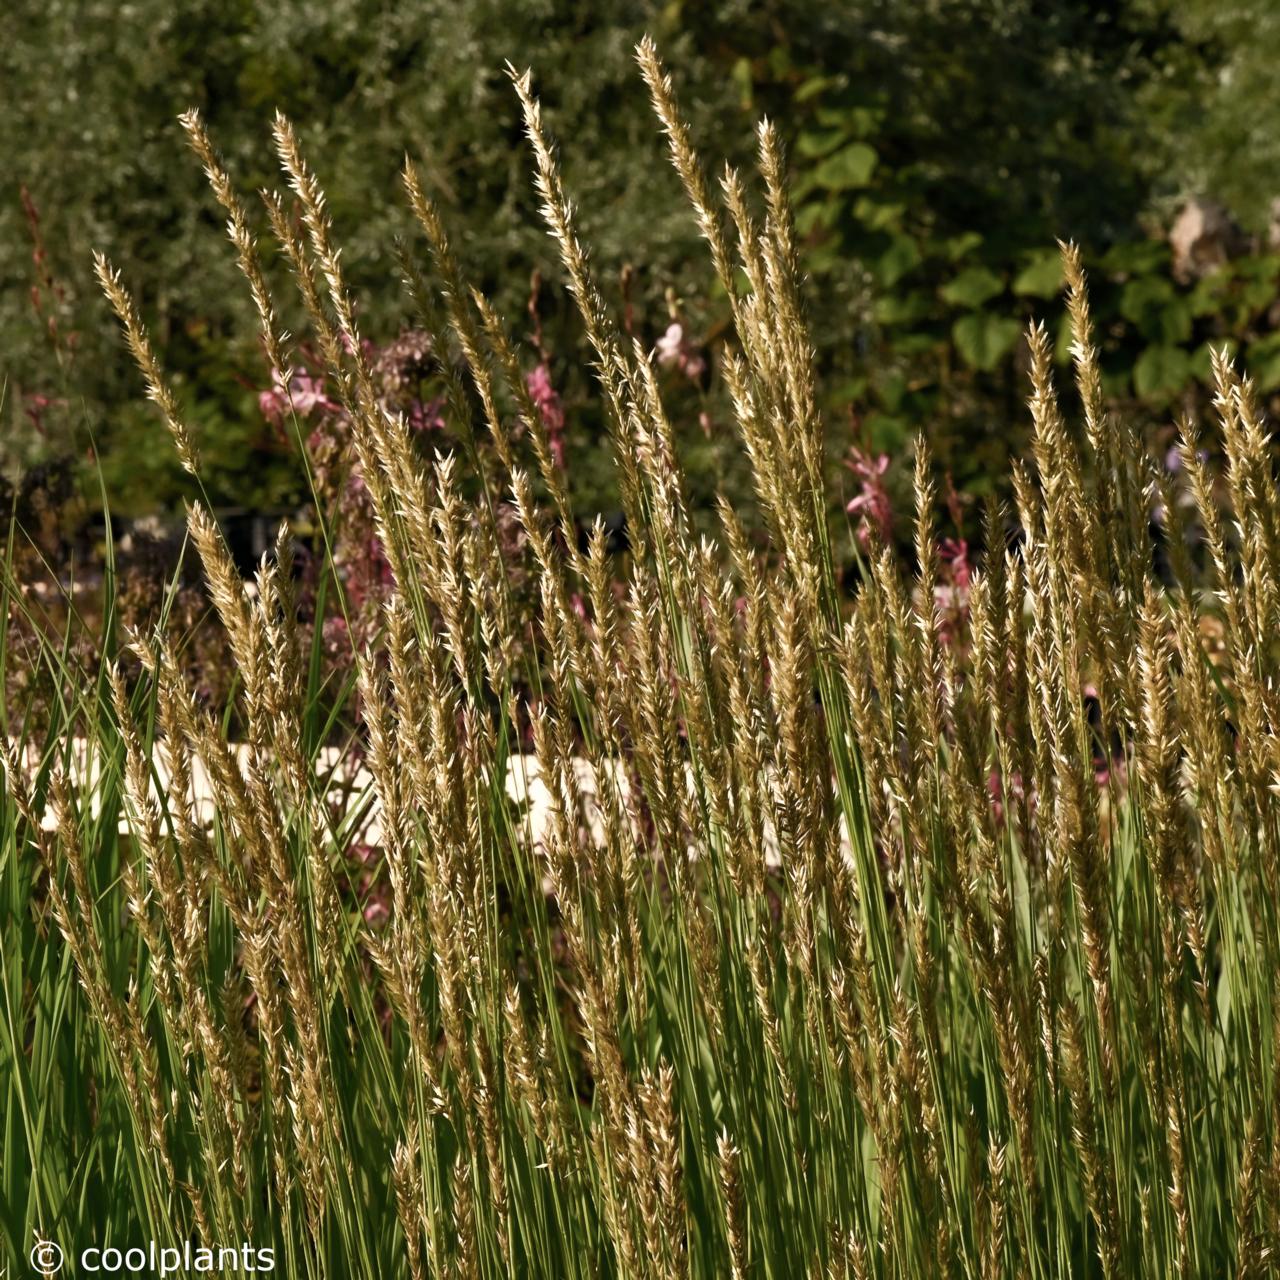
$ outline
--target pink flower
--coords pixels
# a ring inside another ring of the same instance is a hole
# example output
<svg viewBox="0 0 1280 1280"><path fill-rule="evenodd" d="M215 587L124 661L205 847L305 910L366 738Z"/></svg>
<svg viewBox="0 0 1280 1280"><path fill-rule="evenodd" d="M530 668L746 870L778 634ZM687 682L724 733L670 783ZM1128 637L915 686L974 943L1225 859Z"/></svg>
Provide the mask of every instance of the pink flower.
<svg viewBox="0 0 1280 1280"><path fill-rule="evenodd" d="M340 407L325 395L323 379L314 376L304 369L294 372L287 387L279 370L273 370L273 388L259 393L259 407L264 416L273 423L279 423L290 408L300 417L306 417L315 410L335 411Z"/></svg>
<svg viewBox="0 0 1280 1280"><path fill-rule="evenodd" d="M658 340L655 347L658 363L664 367L675 367L692 381L698 381L706 370L706 362L699 347L690 339L686 337L683 325L677 321L673 321L663 335Z"/></svg>
<svg viewBox="0 0 1280 1280"><path fill-rule="evenodd" d="M317 408L332 409L337 408L336 404L324 395L323 381L302 370L293 377L291 385L291 395L294 406L298 413L305 415Z"/></svg>
<svg viewBox="0 0 1280 1280"><path fill-rule="evenodd" d="M945 643L952 644L957 638L968 615L968 600L972 574L967 539L942 538L938 545L941 581L935 586L935 606L939 615L940 633Z"/></svg>
<svg viewBox="0 0 1280 1280"><path fill-rule="evenodd" d="M526 385L548 436L550 450L557 466L564 467L563 433L565 425L565 415L562 400L552 383L549 368L544 360L526 375Z"/></svg>
<svg viewBox="0 0 1280 1280"><path fill-rule="evenodd" d="M891 537L893 516L892 503L882 481L890 463L889 455L881 454L873 458L854 445L843 465L854 474L859 483L859 492L846 504L846 513L860 517L857 534L860 544L865 548L869 542L871 530L875 530L884 542Z"/></svg>
<svg viewBox="0 0 1280 1280"><path fill-rule="evenodd" d="M972 569L969 559L968 541L963 538L958 539L944 538L939 543L938 552L943 568L943 575L947 582L958 591L967 590L971 583Z"/></svg>
<svg viewBox="0 0 1280 1280"><path fill-rule="evenodd" d="M443 416L444 396L425 402L416 399L411 402L407 416L408 425L415 431L434 431L443 430L446 424Z"/></svg>
<svg viewBox="0 0 1280 1280"><path fill-rule="evenodd" d="M288 404L282 390L278 390L274 388L260 392L258 398L259 409L265 419L273 423L279 423L283 418Z"/></svg>

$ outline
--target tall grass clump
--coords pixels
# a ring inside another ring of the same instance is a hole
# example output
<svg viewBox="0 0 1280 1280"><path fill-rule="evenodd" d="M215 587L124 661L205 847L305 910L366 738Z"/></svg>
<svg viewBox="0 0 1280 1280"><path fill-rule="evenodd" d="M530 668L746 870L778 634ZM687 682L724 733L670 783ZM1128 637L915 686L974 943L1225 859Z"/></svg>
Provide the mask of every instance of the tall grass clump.
<svg viewBox="0 0 1280 1280"><path fill-rule="evenodd" d="M627 548L613 549L599 521L580 538L564 475L502 317L462 276L445 229L412 163L403 182L426 244L401 250L406 286L450 381L446 412L459 449L427 457L379 400L320 185L285 118L273 134L293 198L265 194L272 235L310 316L311 339L350 424L350 464L367 490L392 584L345 677L328 668L296 605L289 532L246 584L198 492L199 448L120 274L100 259L99 277L195 488L187 524L237 676L226 706L198 696L163 625L115 636L109 571L103 660L85 674L66 638L38 649L56 692L40 718L9 709L0 833L4 1245L21 1260L37 1235L64 1247L255 1245L291 1276L737 1277L1266 1275L1275 1264L1280 1193L1280 751L1276 632L1280 617L1280 511L1270 447L1250 382L1217 361L1217 464L1186 422L1175 469L1159 468L1104 402L1079 257L1064 248L1082 435L1062 416L1044 329L1028 332L1034 453L1013 475L1014 512L991 510L982 561L963 586L942 582L928 451L916 455L913 555L872 536L852 586L835 572L813 358L778 134L761 124L759 196L733 171L707 178L651 44L638 59L735 325L723 371L756 487L751 518L721 503L716 537L698 532L652 359L615 322L597 284L528 75L513 76L545 217L585 328L626 516ZM194 113L183 121L223 210L280 387L294 360L247 210ZM342 858L371 813L389 911L366 912ZM512 780L545 788L540 820L511 800ZM340 762L368 781L331 803ZM9 616L31 606L9 574ZM343 533L320 512L326 548Z"/></svg>

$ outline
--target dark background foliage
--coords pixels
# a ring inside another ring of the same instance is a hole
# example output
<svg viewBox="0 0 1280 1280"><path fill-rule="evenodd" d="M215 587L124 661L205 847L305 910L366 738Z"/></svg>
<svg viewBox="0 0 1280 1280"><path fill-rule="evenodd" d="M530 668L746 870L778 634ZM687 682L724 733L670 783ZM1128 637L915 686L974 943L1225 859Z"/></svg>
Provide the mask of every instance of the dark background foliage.
<svg viewBox="0 0 1280 1280"><path fill-rule="evenodd" d="M285 508L303 497L287 436L262 416L257 395L270 382L218 214L174 117L198 105L244 194L279 182L268 131L275 107L293 117L324 186L370 337L385 343L414 322L397 280L395 237L413 235L397 176L406 151L419 162L467 267L516 325L532 368L543 357L566 410L571 477L586 510L610 506L608 459L583 373L583 344L539 217L504 61L531 65L608 298L651 346L677 321L705 371L670 372L696 497L739 485L735 446L718 424L716 357L726 317L632 61L633 42L647 29L658 39L707 160L750 161L754 120L768 113L787 137L835 455L852 443L897 457L921 428L961 491L988 491L1023 429L1022 329L1033 315L1062 330L1055 238L1077 238L1089 264L1111 396L1154 424L1180 402L1201 400L1211 342L1241 351L1266 392L1280 387L1280 344L1274 312L1280 263L1268 245L1273 198L1280 194L1280 97L1271 74L1280 22L1264 0L1130 0L1104 5L1043 0L880 0L678 3L548 0L328 0L320 5L294 0L11 0L0 39L0 360L5 384L0 465L11 482L33 464L97 453L114 505L131 514L175 505L184 486L92 280L91 249L104 248L134 289L187 405L216 501L253 508ZM1189 198L1202 200L1209 227L1191 249L1169 233ZM529 312L533 271L546 278Z"/></svg>

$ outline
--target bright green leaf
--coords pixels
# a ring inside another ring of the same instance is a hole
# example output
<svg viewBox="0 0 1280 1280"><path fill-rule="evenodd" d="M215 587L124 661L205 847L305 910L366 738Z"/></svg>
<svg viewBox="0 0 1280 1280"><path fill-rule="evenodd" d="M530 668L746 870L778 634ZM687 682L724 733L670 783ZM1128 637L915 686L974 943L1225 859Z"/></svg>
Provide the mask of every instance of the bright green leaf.
<svg viewBox="0 0 1280 1280"><path fill-rule="evenodd" d="M1012 286L1014 294L1044 298L1054 297L1060 290L1063 283L1063 267L1060 252L1054 250L1036 254L1016 277Z"/></svg>
<svg viewBox="0 0 1280 1280"><path fill-rule="evenodd" d="M865 186L869 181L877 165L878 158L875 150L863 142L854 142L827 157L816 169L815 178L819 185L835 189L845 189Z"/></svg>
<svg viewBox="0 0 1280 1280"><path fill-rule="evenodd" d="M795 217L796 229L800 235L806 237L816 231L828 230L837 224L845 204L838 196L828 199L806 203L797 210Z"/></svg>
<svg viewBox="0 0 1280 1280"><path fill-rule="evenodd" d="M945 255L952 261L957 261L966 256L983 243L983 237L979 233L971 231L952 237L944 242L943 247Z"/></svg>
<svg viewBox="0 0 1280 1280"><path fill-rule="evenodd" d="M904 294L889 294L876 299L874 312L877 322L882 325L898 325L916 322L928 315L933 306L931 298L927 294L920 292L912 292Z"/></svg>
<svg viewBox="0 0 1280 1280"><path fill-rule="evenodd" d="M798 155L808 158L815 158L827 155L848 138L848 134L842 129L830 129L826 130L808 131L800 133L796 141L795 150Z"/></svg>
<svg viewBox="0 0 1280 1280"><path fill-rule="evenodd" d="M843 77L835 76L815 76L804 81L796 91L793 98L796 103L803 103L825 92L829 89L840 87L843 81Z"/></svg>
<svg viewBox="0 0 1280 1280"><path fill-rule="evenodd" d="M1180 347L1158 344L1154 344L1147 347L1135 363L1133 371L1134 388L1139 397L1164 398L1181 389L1190 378L1190 356Z"/></svg>
<svg viewBox="0 0 1280 1280"><path fill-rule="evenodd" d="M900 226L907 211L906 206L903 202L888 200L878 194L864 194L854 201L853 211L856 217L868 228L874 230L894 229Z"/></svg>
<svg viewBox="0 0 1280 1280"><path fill-rule="evenodd" d="M1017 320L989 312L977 312L959 318L952 326L952 337L957 349L967 364L979 370L991 370L1011 351L1021 332L1021 325Z"/></svg>
<svg viewBox="0 0 1280 1280"><path fill-rule="evenodd" d="M913 237L904 234L895 237L892 244L876 261L873 266L874 273L880 285L885 288L891 288L905 275L921 262L922 256L916 241Z"/></svg>
<svg viewBox="0 0 1280 1280"><path fill-rule="evenodd" d="M970 267L961 272L939 290L942 298L953 305L976 308L981 306L1003 290L1003 283L1000 277L985 267Z"/></svg>

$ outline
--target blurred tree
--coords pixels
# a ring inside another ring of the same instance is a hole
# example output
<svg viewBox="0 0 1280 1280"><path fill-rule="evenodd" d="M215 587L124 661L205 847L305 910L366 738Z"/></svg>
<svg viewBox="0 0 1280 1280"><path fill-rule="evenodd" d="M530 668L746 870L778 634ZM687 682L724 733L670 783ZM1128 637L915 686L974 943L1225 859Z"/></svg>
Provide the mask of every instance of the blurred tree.
<svg viewBox="0 0 1280 1280"><path fill-rule="evenodd" d="M565 168L602 274L612 284L624 264L634 264L633 306L701 282L697 232L683 207L631 56L635 40L652 29L686 88L685 105L699 133L716 149L751 145L738 88L708 64L708 54L746 18L746 4L681 7L619 0L480 0L464 5L427 0L408 5L379 0L262 3L257 0L15 0L5 10L0 82L6 86L0 164L8 189L0 203L0 341L11 423L34 417L31 396L42 397L39 429L57 435L56 397L71 401L60 431L83 442L88 427L103 441L108 478L126 503L149 505L173 493L177 475L163 449L138 447L155 429L91 276L91 250L102 247L124 272L189 404L214 489L253 503L285 499L295 470L269 464L281 446L256 411L256 388L267 380L255 351L249 301L221 235L221 221L174 117L187 106L199 106L242 191L282 182L270 151L270 114L278 106L295 120L323 185L370 334L388 336L411 318L395 279L394 237L413 233L397 177L406 150L420 160L449 221L462 259L521 329L532 267L552 268L554 253L537 216L517 107L503 63L534 64L550 125L563 140ZM32 306L31 224L18 195L22 183L40 217L48 270L57 282L60 335L76 347L74 377L61 389L52 376L45 317ZM546 291L548 341L558 341L555 294ZM11 435L3 449L10 463L28 455Z"/></svg>
<svg viewBox="0 0 1280 1280"><path fill-rule="evenodd" d="M1170 60L1162 77L1146 87L1141 107L1154 121L1163 178L1158 192L1168 205L1190 195L1210 197L1225 204L1250 232L1265 235L1278 220L1276 202L1280 195L1280 88L1275 71L1280 54L1280 7L1268 0L1151 0L1160 6L1180 36L1179 56Z"/></svg>
<svg viewBox="0 0 1280 1280"><path fill-rule="evenodd" d="M1023 423L1022 326L1035 314L1062 328L1055 238L1073 236L1085 246L1110 392L1141 413L1161 414L1207 371L1209 342L1232 342L1261 371L1264 388L1280 388L1280 346L1272 313L1278 263L1255 237L1202 276L1177 273L1161 233L1181 197L1196 192L1224 199L1261 232L1280 164L1267 53L1280 39L1280 21L1263 0L854 0L828 7L806 1L480 0L462 6L437 0L278 0L9 0L0 41L0 172L0 367L6 386L0 469L97 440L113 495L128 510L174 501L184 489L91 279L90 249L105 248L135 290L189 408L215 496L252 506L291 502L300 495L287 441L256 407L267 374L254 340L251 311L211 199L174 117L198 105L243 192L280 183L268 136L274 107L294 118L329 201L368 335L384 342L413 320L395 280L395 236L413 233L397 181L405 150L421 163L467 267L507 314L568 418L574 484L589 508L608 505L606 448L581 381L581 337L538 215L505 61L532 65L602 283L641 341L658 346L679 405L695 502L738 484L738 453L719 431L714 356L726 315L633 66L632 45L645 29L656 35L707 158L749 159L755 117L769 113L788 136L818 350L837 427L848 410L865 446L895 452L922 426L960 486L981 491ZM533 268L545 275L535 318L527 313Z"/></svg>

